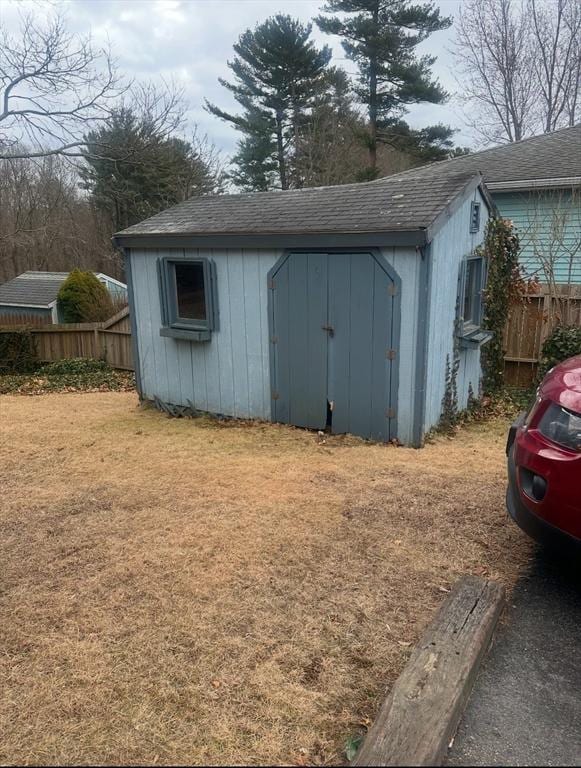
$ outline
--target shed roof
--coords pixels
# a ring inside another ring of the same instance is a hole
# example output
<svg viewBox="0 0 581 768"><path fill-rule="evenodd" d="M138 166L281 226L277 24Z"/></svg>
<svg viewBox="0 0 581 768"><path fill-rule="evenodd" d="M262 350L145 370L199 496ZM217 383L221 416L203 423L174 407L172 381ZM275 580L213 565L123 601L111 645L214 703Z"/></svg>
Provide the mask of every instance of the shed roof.
<svg viewBox="0 0 581 768"><path fill-rule="evenodd" d="M60 287L68 275L68 272L42 272L28 271L16 277L0 286L0 304L6 304L10 305L47 307L56 300Z"/></svg>
<svg viewBox="0 0 581 768"><path fill-rule="evenodd" d="M400 174L371 182L296 190L194 197L125 230L114 237L120 245L135 245L142 241L154 242L161 236L285 235L298 234L305 235L416 232L427 232L437 224L438 219L457 199L475 188L481 181L480 176L472 171L461 170L454 174L446 174L431 180L429 184L417 173Z"/></svg>
<svg viewBox="0 0 581 768"><path fill-rule="evenodd" d="M48 307L57 300L58 293L62 284L68 276L70 272L27 271L0 286L0 305L26 306L37 307ZM95 273L97 277L108 277L99 273Z"/></svg>
<svg viewBox="0 0 581 768"><path fill-rule="evenodd" d="M481 174L487 187L492 191L571 185L581 185L581 124L573 127L488 149L443 161L436 162L413 170L400 173L399 177L411 174L416 178L455 176L460 173L477 172Z"/></svg>

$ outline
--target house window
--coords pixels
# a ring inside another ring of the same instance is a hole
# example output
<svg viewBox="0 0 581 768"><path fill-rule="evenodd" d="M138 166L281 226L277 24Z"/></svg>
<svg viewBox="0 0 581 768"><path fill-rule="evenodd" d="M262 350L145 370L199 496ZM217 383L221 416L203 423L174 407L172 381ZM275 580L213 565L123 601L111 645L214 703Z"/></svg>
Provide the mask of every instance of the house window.
<svg viewBox="0 0 581 768"><path fill-rule="evenodd" d="M206 341L210 339L212 330L216 329L216 313L217 305L215 293L215 265L207 259L160 259L159 266L160 292L163 327L160 331L161 335L198 341Z"/></svg>
<svg viewBox="0 0 581 768"><path fill-rule="evenodd" d="M471 205L470 222L470 232L475 233L479 231L480 227L480 203L472 201Z"/></svg>

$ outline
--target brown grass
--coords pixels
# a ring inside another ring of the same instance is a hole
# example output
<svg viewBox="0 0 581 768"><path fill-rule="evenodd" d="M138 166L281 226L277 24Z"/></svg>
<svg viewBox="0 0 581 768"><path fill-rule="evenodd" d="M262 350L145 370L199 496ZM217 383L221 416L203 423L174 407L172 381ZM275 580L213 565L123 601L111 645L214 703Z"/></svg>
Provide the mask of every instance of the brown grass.
<svg viewBox="0 0 581 768"><path fill-rule="evenodd" d="M319 439L316 434L275 425L170 420L155 411L140 409L133 393L100 393L1 398L0 496L0 560L2 564L0 604L0 763L216 764L321 763L342 760L345 740L373 717L385 687L398 676L412 645L459 573L485 574L511 585L530 554L529 545L506 517L504 507L504 422L464 429L454 440L438 439L422 451L368 444L353 438Z"/></svg>

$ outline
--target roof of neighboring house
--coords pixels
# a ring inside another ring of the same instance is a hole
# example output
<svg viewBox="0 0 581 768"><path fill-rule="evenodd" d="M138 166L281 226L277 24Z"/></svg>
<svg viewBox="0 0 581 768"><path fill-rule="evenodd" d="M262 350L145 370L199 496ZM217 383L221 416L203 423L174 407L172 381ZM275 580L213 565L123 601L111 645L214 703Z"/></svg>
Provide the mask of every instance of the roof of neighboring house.
<svg viewBox="0 0 581 768"><path fill-rule="evenodd" d="M443 161L436 162L398 175L403 176L409 173L414 173L416 177L438 177L457 174L461 172L480 172L488 189L494 191L518 189L575 186L581 184L581 124L573 127L488 149Z"/></svg>
<svg viewBox="0 0 581 768"><path fill-rule="evenodd" d="M430 231L437 227L438 219L456 199L476 188L482 182L479 174L461 169L457 174L447 174L432 180L428 186L418 173L408 172L365 183L295 190L194 197L125 230L114 237L120 245L138 245L140 241L152 243L161 236L278 235L347 234Z"/></svg>
<svg viewBox="0 0 581 768"><path fill-rule="evenodd" d="M27 271L0 286L0 305L6 305L36 307L48 307L56 301L61 285L68 276L70 272L55 272ZM97 277L112 279L101 273L95 273Z"/></svg>

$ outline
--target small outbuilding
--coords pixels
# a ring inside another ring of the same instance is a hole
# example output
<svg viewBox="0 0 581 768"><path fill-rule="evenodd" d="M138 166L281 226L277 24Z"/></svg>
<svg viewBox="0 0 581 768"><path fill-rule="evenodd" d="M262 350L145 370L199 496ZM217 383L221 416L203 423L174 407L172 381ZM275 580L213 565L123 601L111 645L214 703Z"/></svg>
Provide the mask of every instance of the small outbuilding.
<svg viewBox="0 0 581 768"><path fill-rule="evenodd" d="M193 198L115 235L115 243L125 251L138 389L141 397L232 417L261 419L411 445L421 446L425 432L439 422L448 369L455 371L459 407L466 406L471 389L477 395L481 379L480 347L489 337L480 327L486 267L478 252L492 204L478 172L436 175L429 180L410 172L367 183L299 190Z"/></svg>
<svg viewBox="0 0 581 768"><path fill-rule="evenodd" d="M31 318L37 318L42 322L57 324L63 319L59 315L57 299L60 288L68 276L69 272L27 271L0 286L0 322L11 318L25 316ZM107 288L113 299L122 302L127 301L127 286L119 280L102 273L94 273L98 280Z"/></svg>

